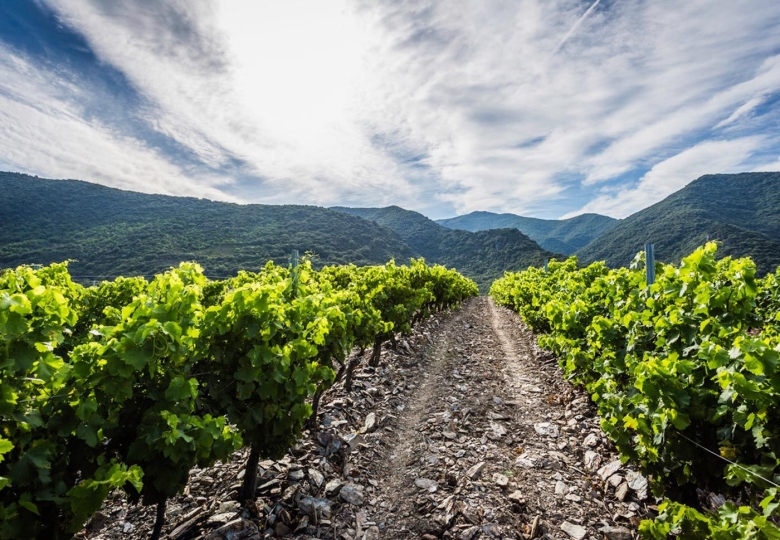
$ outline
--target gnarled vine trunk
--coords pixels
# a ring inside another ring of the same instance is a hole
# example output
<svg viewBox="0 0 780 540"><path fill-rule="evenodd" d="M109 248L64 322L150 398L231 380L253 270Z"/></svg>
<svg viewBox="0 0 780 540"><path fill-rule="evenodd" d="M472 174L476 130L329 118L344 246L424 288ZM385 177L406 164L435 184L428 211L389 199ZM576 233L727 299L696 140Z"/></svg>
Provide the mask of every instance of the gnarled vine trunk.
<svg viewBox="0 0 780 540"><path fill-rule="evenodd" d="M253 501L255 495L257 483L257 472L260 454L252 445L246 464L245 472L239 498L242 503L249 501Z"/></svg>
<svg viewBox="0 0 780 540"><path fill-rule="evenodd" d="M156 518L153 530L149 540L159 540L165 520L165 516L167 501L162 501L157 504L156 511Z"/></svg>

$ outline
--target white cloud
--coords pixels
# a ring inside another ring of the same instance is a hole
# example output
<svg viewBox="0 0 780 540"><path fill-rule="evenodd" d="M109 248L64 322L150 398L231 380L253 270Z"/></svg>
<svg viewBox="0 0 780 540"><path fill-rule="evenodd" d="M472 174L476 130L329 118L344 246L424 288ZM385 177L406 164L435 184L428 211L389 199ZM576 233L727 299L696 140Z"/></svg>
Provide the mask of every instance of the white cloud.
<svg viewBox="0 0 780 540"><path fill-rule="evenodd" d="M706 174L729 173L741 171L744 163L750 155L762 146L763 138L756 136L724 141L710 141L701 143L657 164L641 178L636 187L620 189L617 193L608 193L599 196L575 212L562 216L566 218L585 213L599 213L622 219L646 207L656 203L682 188L695 179Z"/></svg>
<svg viewBox="0 0 780 540"><path fill-rule="evenodd" d="M708 130L755 97L780 90L780 57L774 56L779 40L770 30L770 21L780 22L780 8L747 9L729 2L696 1L620 2L582 17L591 4L562 0L551 2L528 0L521 2L427 2L413 11L392 1L365 8L377 17L383 29L384 55L378 55L378 81L394 81L375 92L387 106L382 111L385 122L404 123L409 138L429 150L430 162L451 191L443 195L460 213L478 209L532 213L543 204L563 198L574 177L585 175L587 187L640 168L691 147ZM555 56L549 54L576 24L580 26Z"/></svg>
<svg viewBox="0 0 780 540"><path fill-rule="evenodd" d="M780 156L774 161L768 162L753 168L751 172L773 172L780 171Z"/></svg>
<svg viewBox="0 0 780 540"><path fill-rule="evenodd" d="M194 178L187 175L141 141L124 136L109 127L83 118L83 111L72 102L78 99L81 90L70 82L51 73L39 71L23 58L0 46L0 162L6 168L54 178L74 178L137 191L194 196L223 200L233 199L212 185L224 183L226 179L204 176Z"/></svg>
<svg viewBox="0 0 780 540"><path fill-rule="evenodd" d="M684 181L681 176L709 146L700 140L748 135L758 106L769 96L780 91L779 4L756 0L672 0L601 2L574 0L422 0L414 3L391 0L292 0L281 2L182 0L165 1L45 0L67 25L81 33L100 60L120 71L150 105L139 113L154 130L178 142L198 159L187 172L200 177L180 180L187 190L212 188L216 169L258 178L252 190L233 192L257 202L372 205L398 204L435 215L484 209L537 215L575 206L571 192L596 196L590 206L621 212L599 186L655 165L661 173L645 175L639 185L653 197ZM141 161L183 176L178 166L123 132L123 126L94 124L72 106L82 88L59 89L69 96L71 121L91 126L91 138L148 157ZM713 162L725 166L779 146L771 137L717 141L733 159ZM62 158L73 171L86 170L96 179L98 167L104 167L105 182L128 181L121 168L75 153ZM43 175L57 160L16 156L15 165ZM19 92L12 98L47 116L45 102ZM635 189L623 186L625 207L636 207ZM156 183L139 172L135 184L154 191ZM663 167L673 167L678 177L668 185ZM29 67L32 84L50 84L35 79L37 66ZM50 128L53 142L67 138Z"/></svg>
<svg viewBox="0 0 780 540"><path fill-rule="evenodd" d="M94 0L51 0L60 17L84 35L98 56L125 74L136 89L154 104L149 120L156 129L194 151L207 166L219 168L238 158L247 164L244 172L262 177L261 202L303 202L335 205L356 190L371 193L377 202L399 200L410 203L417 189L407 182L401 167L372 145L363 126L349 106L362 58L350 48L361 35L355 21L345 16L341 2L281 2L277 3L180 1L162 3L132 2L113 3Z"/></svg>

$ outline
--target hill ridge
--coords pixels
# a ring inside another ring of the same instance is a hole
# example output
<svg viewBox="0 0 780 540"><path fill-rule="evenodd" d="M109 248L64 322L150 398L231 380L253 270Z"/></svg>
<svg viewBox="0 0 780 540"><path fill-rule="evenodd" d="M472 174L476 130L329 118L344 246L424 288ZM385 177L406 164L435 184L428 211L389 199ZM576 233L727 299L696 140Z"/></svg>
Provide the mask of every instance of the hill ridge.
<svg viewBox="0 0 780 540"><path fill-rule="evenodd" d="M709 239L721 242L719 256L752 256L760 273L774 271L780 262L780 172L752 172L732 174L714 174L701 176L665 199L622 220L610 230L576 252L583 262L587 263L603 259L611 266L627 265L645 242L654 243L658 261L675 262Z"/></svg>

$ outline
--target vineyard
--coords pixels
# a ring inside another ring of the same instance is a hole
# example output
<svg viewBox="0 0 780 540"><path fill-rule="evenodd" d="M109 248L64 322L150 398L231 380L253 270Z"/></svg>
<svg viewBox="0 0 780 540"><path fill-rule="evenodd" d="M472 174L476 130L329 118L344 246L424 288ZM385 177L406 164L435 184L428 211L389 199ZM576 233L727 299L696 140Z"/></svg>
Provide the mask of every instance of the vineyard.
<svg viewBox="0 0 780 540"><path fill-rule="evenodd" d="M254 498L259 459L281 457L296 442L324 391L339 379L348 387L360 356L348 356L353 347L371 350L370 364L378 362L382 343L406 332L431 314L454 306L477 293L476 285L456 272L414 260L409 266L328 267L316 272L306 263L291 270L269 264L257 273L241 272L236 278L210 282L197 264L185 263L147 282L144 278L121 278L86 288L73 282L64 263L35 270L27 266L3 273L0 282L0 538L69 538L79 531L112 490L123 490L129 500L157 507L153 538L161 536L167 500L184 489L191 469L227 460L238 448L250 448L240 500Z"/></svg>
<svg viewBox="0 0 780 540"><path fill-rule="evenodd" d="M8 270L0 281L0 538L70 538L103 526L99 538L161 538L218 538L219 518L247 530L223 538L299 537L304 538L576 538L650 538L780 539L780 424L780 272L758 279L751 259L716 259L717 245L709 243L675 265L656 264L656 281L648 287L642 255L628 268L610 269L600 262L583 268L573 259L506 275L492 284L490 299L478 298L476 284L450 269L413 260L409 265L311 267L307 261L293 269L269 265L225 280L207 280L198 264L185 263L150 280L131 276L87 288L72 281L66 264ZM151 510L134 523L97 526L92 518L101 508L139 504ZM186 520L169 521L187 508Z"/></svg>
<svg viewBox="0 0 780 540"><path fill-rule="evenodd" d="M575 259L550 263L548 271L534 269L507 275L493 284L490 295L499 303L514 308L539 336L539 344L557 355L566 376L574 383L584 385L597 407L602 426L624 460L637 464L650 477L653 494L664 498L657 519L643 521L639 530L645 538L779 539L780 472L780 272L757 280L751 259L716 259L716 244L710 243L683 259L679 266L656 264L656 283L647 286L642 255L628 268L610 270L601 262L580 269ZM702 499L714 496L718 509L715 514L700 511Z"/></svg>

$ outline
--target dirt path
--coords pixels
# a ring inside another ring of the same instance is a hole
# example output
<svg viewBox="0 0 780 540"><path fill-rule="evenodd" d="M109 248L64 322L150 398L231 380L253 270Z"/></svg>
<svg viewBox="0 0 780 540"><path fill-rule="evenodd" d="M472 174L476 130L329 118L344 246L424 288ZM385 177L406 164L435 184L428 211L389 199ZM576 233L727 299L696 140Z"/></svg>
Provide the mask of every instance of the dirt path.
<svg viewBox="0 0 780 540"><path fill-rule="evenodd" d="M233 499L242 473L243 453L237 453L232 462L194 473L188 492L170 504L166 533L176 540L203 538L257 539L270 537L364 539L440 538L470 540L478 538L590 538L631 539L640 515L646 513L642 480L621 467L600 429L589 399L563 380L555 359L537 348L534 338L515 314L483 297L470 300L459 310L430 318L394 350L384 349L379 369L364 366L356 373L355 388L348 395L339 384L324 396L317 428L281 462L262 462L257 500L253 508L241 510ZM117 499L105 509L109 523L88 538L141 538L148 527L149 511L131 508Z"/></svg>
<svg viewBox="0 0 780 540"><path fill-rule="evenodd" d="M608 507L604 499L604 482L594 471L612 458L585 396L579 396L562 378L554 358L540 354L533 336L523 327L516 314L495 306L488 298L473 299L435 334L435 345L425 352L428 368L405 413L397 420L401 428L390 445L387 465L373 471L380 483L378 511L368 513L369 520L380 525L384 538L412 538L426 535L430 538L521 538L526 535L566 538L602 537L597 528L615 525L613 517L628 524L632 516L629 508ZM585 450L592 452L585 464ZM630 535L629 530L616 530Z"/></svg>

